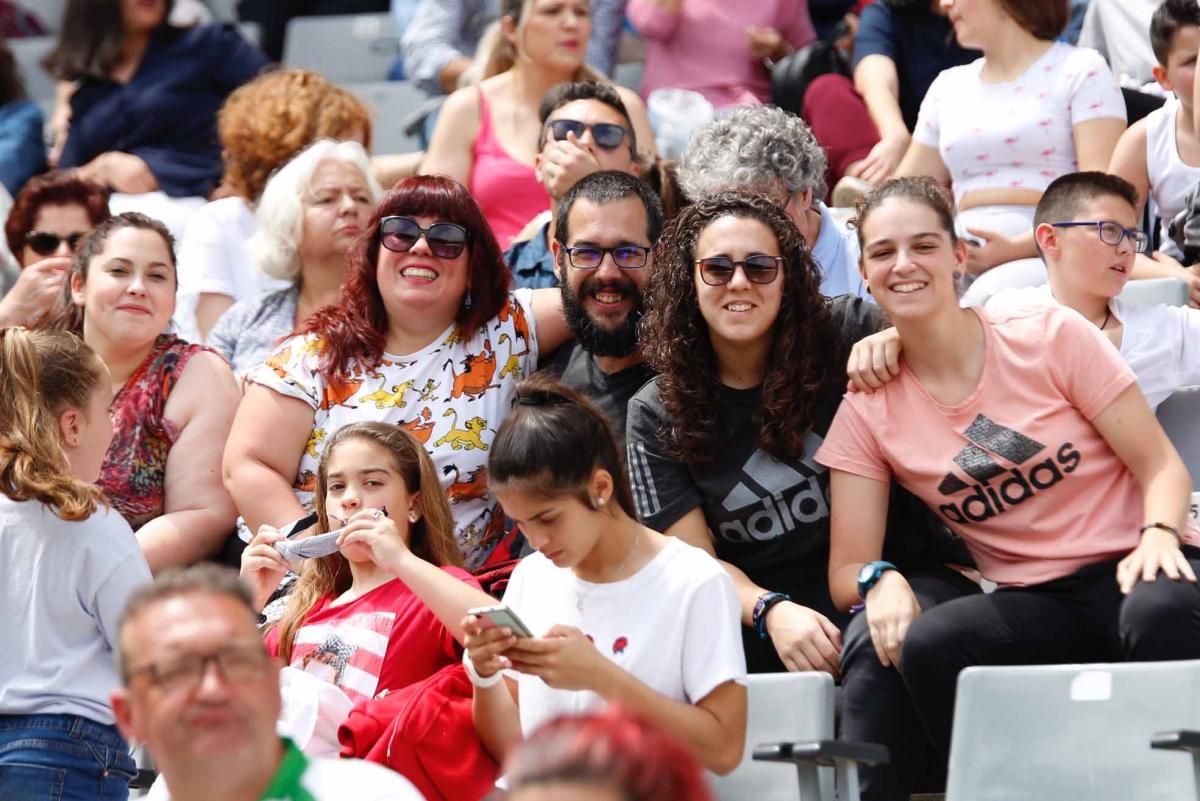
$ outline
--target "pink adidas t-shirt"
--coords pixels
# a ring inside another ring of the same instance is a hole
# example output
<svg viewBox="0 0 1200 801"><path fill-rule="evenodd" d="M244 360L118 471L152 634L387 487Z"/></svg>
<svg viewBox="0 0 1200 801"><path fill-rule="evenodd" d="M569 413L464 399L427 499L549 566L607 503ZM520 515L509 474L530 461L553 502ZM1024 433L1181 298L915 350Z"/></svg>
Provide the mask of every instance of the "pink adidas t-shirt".
<svg viewBox="0 0 1200 801"><path fill-rule="evenodd" d="M1033 585L1071 574L1085 565L1126 554L1137 545L1143 520L1143 495L1140 485L1090 422L1136 380L1132 372L1102 333L1071 309L1043 307L1002 312L973 309L985 325L986 361L978 386L964 402L950 407L935 401L908 369L874 394L848 393L815 460L831 468L882 481L896 480L936 511L964 540L985 577L1002 585Z"/></svg>

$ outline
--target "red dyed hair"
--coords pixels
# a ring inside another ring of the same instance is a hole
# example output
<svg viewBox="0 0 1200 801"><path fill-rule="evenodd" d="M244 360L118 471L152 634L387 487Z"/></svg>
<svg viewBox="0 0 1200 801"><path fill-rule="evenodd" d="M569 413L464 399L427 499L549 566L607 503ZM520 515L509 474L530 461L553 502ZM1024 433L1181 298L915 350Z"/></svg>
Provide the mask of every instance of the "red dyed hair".
<svg viewBox="0 0 1200 801"><path fill-rule="evenodd" d="M616 706L611 706L603 713L580 716L561 716L541 727L523 742L506 764L511 798L523 787L553 783L592 785L616 788L631 801L712 801L713 797L705 781L701 767L691 752L673 739L634 715Z"/></svg>
<svg viewBox="0 0 1200 801"><path fill-rule="evenodd" d="M5 234L10 251L20 262L26 236L30 231L42 206L47 205L78 205L84 208L93 227L97 226L111 216L108 204L109 192L96 183L79 179L71 171L53 171L30 179L18 193L5 223Z"/></svg>
<svg viewBox="0 0 1200 801"><path fill-rule="evenodd" d="M461 225L469 231L468 257L470 308L461 305L455 320L462 338L469 339L489 320L497 316L508 299L511 274L493 233L474 199L462 184L444 176L417 176L400 181L383 198L366 229L347 254L347 275L338 305L325 307L311 316L300 332L318 334L325 342L319 369L327 380L347 378L350 360L356 360L366 369L378 366L384 352L388 318L378 287L377 266L380 248L379 231L382 218L393 215L424 216Z"/></svg>

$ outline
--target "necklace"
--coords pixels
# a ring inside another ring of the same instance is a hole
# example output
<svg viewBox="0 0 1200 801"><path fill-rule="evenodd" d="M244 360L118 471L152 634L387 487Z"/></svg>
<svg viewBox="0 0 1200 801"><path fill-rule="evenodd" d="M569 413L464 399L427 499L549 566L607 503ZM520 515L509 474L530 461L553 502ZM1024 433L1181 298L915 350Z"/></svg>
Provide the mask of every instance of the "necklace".
<svg viewBox="0 0 1200 801"><path fill-rule="evenodd" d="M1104 319L1098 329L1104 331L1111 318L1111 308L1106 306L1106 313Z"/></svg>
<svg viewBox="0 0 1200 801"><path fill-rule="evenodd" d="M613 575L617 577L614 581L618 580L634 554L640 541L642 527L638 525L636 534L630 547L618 567L613 571ZM585 599L591 594L593 588L589 588L586 592L582 591L578 592L576 601L577 611L582 612Z"/></svg>

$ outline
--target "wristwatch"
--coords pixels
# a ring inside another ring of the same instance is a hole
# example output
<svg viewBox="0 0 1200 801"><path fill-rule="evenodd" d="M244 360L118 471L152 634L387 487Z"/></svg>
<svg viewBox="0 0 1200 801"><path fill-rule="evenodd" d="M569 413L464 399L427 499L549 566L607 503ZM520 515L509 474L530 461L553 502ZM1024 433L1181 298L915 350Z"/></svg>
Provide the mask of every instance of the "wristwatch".
<svg viewBox="0 0 1200 801"><path fill-rule="evenodd" d="M867 594L878 582L885 572L898 570L895 565L887 561L877 560L863 565L857 576L857 588L859 597L864 600Z"/></svg>
<svg viewBox="0 0 1200 801"><path fill-rule="evenodd" d="M768 635L766 631L766 616L770 609L778 603L791 600L787 594L776 592L765 592L758 598L752 613L752 622L760 638L767 639Z"/></svg>

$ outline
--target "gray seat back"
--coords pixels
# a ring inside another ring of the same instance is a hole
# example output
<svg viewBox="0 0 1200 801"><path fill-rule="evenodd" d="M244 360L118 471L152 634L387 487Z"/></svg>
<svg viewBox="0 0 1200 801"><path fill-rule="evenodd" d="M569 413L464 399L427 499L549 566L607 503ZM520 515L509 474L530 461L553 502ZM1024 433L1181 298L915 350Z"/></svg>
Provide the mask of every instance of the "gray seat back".
<svg viewBox="0 0 1200 801"><path fill-rule="evenodd" d="M1163 730L1200 728L1200 661L1019 667L979 667L967 669L959 676L946 801L1138 801L1144 800L1197 801L1195 778L1190 755L1149 749L1152 734Z"/></svg>
<svg viewBox="0 0 1200 801"><path fill-rule="evenodd" d="M354 83L386 80L391 65L399 53L399 42L393 19L388 13L295 17L287 23L282 60L287 67L310 69L321 73L333 83Z"/></svg>
<svg viewBox="0 0 1200 801"><path fill-rule="evenodd" d="M748 719L746 745L740 765L730 775L714 779L714 786L719 801L821 801L817 799L800 799L796 768L788 764L756 762L751 759L755 745L770 742L832 739L834 734L834 685L831 677L824 673L801 673L753 674L747 677L748 701ZM822 798L832 798L833 768L821 768Z"/></svg>

